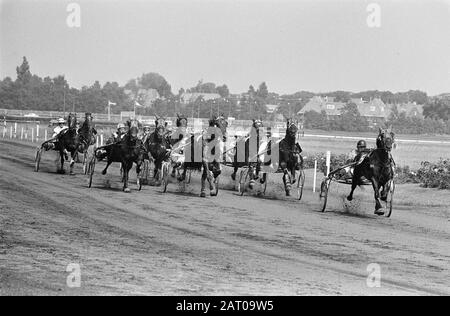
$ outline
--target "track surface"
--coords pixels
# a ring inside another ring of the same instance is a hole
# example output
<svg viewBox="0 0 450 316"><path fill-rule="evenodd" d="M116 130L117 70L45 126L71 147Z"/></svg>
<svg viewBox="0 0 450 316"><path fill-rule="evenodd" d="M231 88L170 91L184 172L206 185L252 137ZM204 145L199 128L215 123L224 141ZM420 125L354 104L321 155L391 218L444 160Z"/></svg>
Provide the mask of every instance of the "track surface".
<svg viewBox="0 0 450 316"><path fill-rule="evenodd" d="M199 184L194 182L186 194L177 193L176 184L169 185L169 192L163 195L160 188L145 186L142 192L137 192L134 185L132 194L121 193L117 167L112 169L108 178L100 175L101 165L97 166L93 189L87 189L87 178L81 174L81 166L77 166L78 176L56 175L51 153L44 153L40 173L34 173L34 147L28 144L0 140L0 295L23 294L51 295L103 294L256 295L292 295L311 294L328 295L361 294L418 295L422 294L450 295L449 267L450 257L449 200L430 206L411 206L404 200L398 201L392 219L378 218L368 209L361 214L348 214L332 208L326 213L318 213L317 195L305 189L305 201L282 198L278 199L249 196L241 197L231 190L221 190L218 197L198 198ZM68 288L66 266L71 263L81 264L81 288ZM375 262L381 266L381 288L367 287L367 265ZM398 186L397 191L408 190L409 186ZM425 196L428 191L420 189ZM110 187L104 184L109 179Z"/></svg>

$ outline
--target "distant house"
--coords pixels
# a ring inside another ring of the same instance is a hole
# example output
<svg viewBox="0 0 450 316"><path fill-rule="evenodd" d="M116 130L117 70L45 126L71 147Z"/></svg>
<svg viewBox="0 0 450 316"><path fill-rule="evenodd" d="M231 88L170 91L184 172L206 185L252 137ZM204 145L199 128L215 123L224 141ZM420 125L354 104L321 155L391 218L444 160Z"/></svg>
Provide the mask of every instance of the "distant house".
<svg viewBox="0 0 450 316"><path fill-rule="evenodd" d="M271 114L276 112L279 107L279 105L275 104L266 104L267 113Z"/></svg>
<svg viewBox="0 0 450 316"><path fill-rule="evenodd" d="M329 97L313 96L309 101L298 113L300 115L304 115L306 112L313 111L320 113L324 110L328 117L332 118L340 115L342 109L347 103L334 101L334 97Z"/></svg>
<svg viewBox="0 0 450 316"><path fill-rule="evenodd" d="M354 99L354 98L349 101L357 105L359 113L368 120L371 126L377 126L381 124L388 119L391 111L389 107L379 98L375 98L369 101L365 101L362 99Z"/></svg>
<svg viewBox="0 0 450 316"><path fill-rule="evenodd" d="M362 99L351 99L350 102L356 105L360 114L366 118L371 126L377 126L388 118L390 110L386 104L380 98L376 98L369 101L365 101ZM342 109L346 106L346 102L335 101L335 97L329 97L314 96L310 100L298 113L300 115L304 115L306 112L313 111L320 113L324 111L327 115L329 119L334 119L341 115Z"/></svg>
<svg viewBox="0 0 450 316"><path fill-rule="evenodd" d="M211 100L220 99L221 97L219 94L215 93L183 93L180 98L181 102L185 104L192 103L190 102L195 102L197 99L201 97L203 100L207 101Z"/></svg>

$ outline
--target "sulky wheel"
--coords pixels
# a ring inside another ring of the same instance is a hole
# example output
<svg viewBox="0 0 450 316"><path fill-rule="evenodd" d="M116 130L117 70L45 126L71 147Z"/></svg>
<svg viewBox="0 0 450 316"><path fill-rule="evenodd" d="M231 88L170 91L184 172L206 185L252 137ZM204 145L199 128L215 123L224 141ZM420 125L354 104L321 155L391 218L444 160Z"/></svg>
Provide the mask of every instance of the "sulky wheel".
<svg viewBox="0 0 450 316"><path fill-rule="evenodd" d="M42 155L42 148L38 148L36 152L35 163L35 171L38 172L39 170L41 157Z"/></svg>
<svg viewBox="0 0 450 316"><path fill-rule="evenodd" d="M247 169L242 169L240 173L240 177L238 186L238 190L241 196L243 196L246 190L247 180L248 182L249 176L249 170Z"/></svg>
<svg viewBox="0 0 450 316"><path fill-rule="evenodd" d="M303 195L303 191L305 182L305 173L303 169L301 169L300 172L297 183L297 196L298 200L301 200Z"/></svg>
<svg viewBox="0 0 450 316"><path fill-rule="evenodd" d="M89 178L89 182L88 187L91 188L92 186L92 182L95 169L96 158L97 157L93 156L90 161L88 165Z"/></svg>
<svg viewBox="0 0 450 316"><path fill-rule="evenodd" d="M331 182L332 181L328 178L327 178L323 180L321 184L320 197L320 202L321 212L324 212L326 208L327 204L328 195Z"/></svg>

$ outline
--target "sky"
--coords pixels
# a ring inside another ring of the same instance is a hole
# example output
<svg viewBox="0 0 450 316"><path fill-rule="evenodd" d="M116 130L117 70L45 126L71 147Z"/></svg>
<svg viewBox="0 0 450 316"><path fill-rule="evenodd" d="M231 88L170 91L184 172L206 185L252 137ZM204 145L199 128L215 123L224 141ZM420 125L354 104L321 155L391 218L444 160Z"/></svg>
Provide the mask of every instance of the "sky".
<svg viewBox="0 0 450 316"><path fill-rule="evenodd" d="M418 89L434 95L450 91L450 0L407 0L380 1L370 0L320 1L195 0L138 1L134 0L0 0L0 79L9 76L16 79L15 69L26 55L32 72L42 77L63 74L70 84L78 88L98 80L102 83L116 81L122 84L147 72L159 72L171 84L174 94L182 87L190 88L200 81L227 84L232 94L247 91L250 84L257 86L264 80L271 91L283 94L304 90L316 92L377 90L403 91ZM69 27L67 6L71 3L80 4L80 27ZM380 10L380 27L369 27L367 21L372 12L366 10L370 3L378 3Z"/></svg>

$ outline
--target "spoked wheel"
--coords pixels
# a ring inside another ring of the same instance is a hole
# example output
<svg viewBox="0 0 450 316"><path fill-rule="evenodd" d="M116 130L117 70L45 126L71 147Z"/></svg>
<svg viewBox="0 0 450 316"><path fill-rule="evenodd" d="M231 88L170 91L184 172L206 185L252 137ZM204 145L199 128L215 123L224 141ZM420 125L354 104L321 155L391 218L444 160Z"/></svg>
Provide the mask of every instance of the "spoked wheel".
<svg viewBox="0 0 450 316"><path fill-rule="evenodd" d="M164 162L161 169L162 175L161 174L162 182L163 193L165 193L167 192L167 188L170 175L170 164L166 162Z"/></svg>
<svg viewBox="0 0 450 316"><path fill-rule="evenodd" d="M389 218L391 216L393 208L394 195L395 189L395 184L394 180L391 180L390 182L388 194L386 204L387 213L384 215Z"/></svg>
<svg viewBox="0 0 450 316"><path fill-rule="evenodd" d="M38 172L39 170L41 157L42 155L42 148L40 148L42 147L38 148L36 152L35 163L35 171Z"/></svg>
<svg viewBox="0 0 450 316"><path fill-rule="evenodd" d="M242 169L240 173L240 177L238 186L238 190L241 196L243 196L246 190L246 187L247 181L249 178L249 170L247 169Z"/></svg>
<svg viewBox="0 0 450 316"><path fill-rule="evenodd" d="M326 208L327 204L328 195L331 182L332 181L328 178L327 178L322 181L321 186L320 196L321 212L324 212Z"/></svg>
<svg viewBox="0 0 450 316"><path fill-rule="evenodd" d="M89 181L88 187L91 188L92 186L92 182L95 169L96 158L97 157L93 156L90 161L88 165Z"/></svg>
<svg viewBox="0 0 450 316"><path fill-rule="evenodd" d="M303 195L303 191L305 180L305 173L303 169L299 171L300 172L297 183L297 196L298 200L301 200Z"/></svg>

